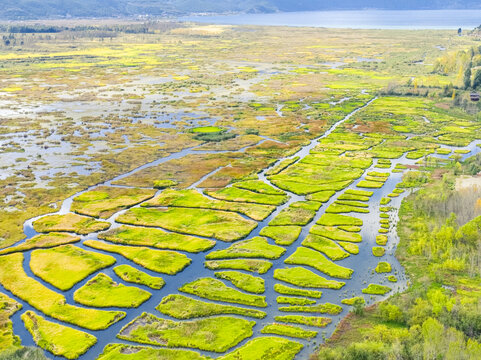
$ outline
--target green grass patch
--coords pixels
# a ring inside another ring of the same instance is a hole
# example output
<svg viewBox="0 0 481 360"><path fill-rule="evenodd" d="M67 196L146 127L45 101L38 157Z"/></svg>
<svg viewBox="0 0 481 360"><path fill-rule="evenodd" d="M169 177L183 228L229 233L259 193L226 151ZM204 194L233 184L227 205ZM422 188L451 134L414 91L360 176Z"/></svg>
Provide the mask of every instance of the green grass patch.
<svg viewBox="0 0 481 360"><path fill-rule="evenodd" d="M352 200L336 200L334 203L338 205L345 205L353 207L366 208L370 207L369 206L369 205L363 202Z"/></svg>
<svg viewBox="0 0 481 360"><path fill-rule="evenodd" d="M48 321L43 318L32 311L28 311L20 316L25 325L25 327L31 334L35 343L42 348L57 356L61 356L70 359L76 359L81 355L87 352L97 341L96 337L85 332L81 331L59 324Z"/></svg>
<svg viewBox="0 0 481 360"><path fill-rule="evenodd" d="M394 275L390 275L388 276L387 277L388 281L395 283L398 281L397 277Z"/></svg>
<svg viewBox="0 0 481 360"><path fill-rule="evenodd" d="M92 240L88 240L83 243L88 246L96 249L119 254L141 266L152 271L173 275L181 271L191 263L191 260L186 255L172 251L154 250L144 247L137 247L108 244L100 241Z"/></svg>
<svg viewBox="0 0 481 360"><path fill-rule="evenodd" d="M377 235L376 238L376 244L381 246L385 246L387 243L388 239L387 235Z"/></svg>
<svg viewBox="0 0 481 360"><path fill-rule="evenodd" d="M287 246L292 244L299 236L303 227L297 226L267 226L260 230L260 235L268 237L273 239L277 245L283 245Z"/></svg>
<svg viewBox="0 0 481 360"><path fill-rule="evenodd" d="M277 259L283 255L286 251L285 249L279 246L269 244L265 238L260 237L256 237L249 240L244 240L231 245L231 246L226 249L214 251L205 256L207 260L239 258L256 258Z"/></svg>
<svg viewBox="0 0 481 360"><path fill-rule="evenodd" d="M360 213L369 213L369 210L364 208L359 207L350 205L342 205L337 203L333 203L326 209L326 213L334 213L332 214L347 213L353 212Z"/></svg>
<svg viewBox="0 0 481 360"><path fill-rule="evenodd" d="M279 174L281 172L294 163L299 160L299 157L295 157L291 159L286 159L282 161L278 164L272 168L266 171L266 176L270 176Z"/></svg>
<svg viewBox="0 0 481 360"><path fill-rule="evenodd" d="M352 275L353 270L338 265L331 261L327 259L320 253L312 249L303 247L299 247L294 253L285 260L286 264L296 265L300 265L309 266L332 277L344 279L350 279Z"/></svg>
<svg viewBox="0 0 481 360"><path fill-rule="evenodd" d="M284 203L288 200L288 195L279 195L263 194L256 192L231 186L217 191L206 191L206 194L220 200L224 200L228 201L254 203L270 205L274 205L278 206Z"/></svg>
<svg viewBox="0 0 481 360"><path fill-rule="evenodd" d="M290 206L284 209L268 224L271 226L275 226L296 225L303 226L309 223L313 219L315 215L315 211L302 208L298 208Z"/></svg>
<svg viewBox="0 0 481 360"><path fill-rule="evenodd" d="M314 305L302 306L295 306L279 307L279 310L283 312L297 312L318 313L323 313L332 315L336 315L342 312L342 307L338 305L329 303Z"/></svg>
<svg viewBox="0 0 481 360"><path fill-rule="evenodd" d="M328 280L323 277L318 275L311 271L302 267L289 267L291 268L278 269L274 270L274 278L281 281L297 286L309 288L318 288L339 289L343 287L346 283L333 280Z"/></svg>
<svg viewBox="0 0 481 360"><path fill-rule="evenodd" d="M340 260L345 258L349 256L349 253L345 252L337 243L329 239L319 235L309 234L302 243L302 245L313 249L323 253L332 260Z"/></svg>
<svg viewBox="0 0 481 360"><path fill-rule="evenodd" d="M317 332L315 331L306 330L296 326L284 324L275 323L273 324L269 324L264 327L261 331L262 334L271 334L284 336L298 338L309 339L313 338L317 336Z"/></svg>
<svg viewBox="0 0 481 360"><path fill-rule="evenodd" d="M215 275L217 278L229 281L236 287L242 290L253 293L257 294L261 294L265 292L265 282L262 278L236 271L226 271L222 272L216 272Z"/></svg>
<svg viewBox="0 0 481 360"><path fill-rule="evenodd" d="M265 296L246 294L228 286L219 280L211 278L200 278L179 288L180 291L201 297L211 300L228 302L260 307L266 307L267 305L265 300Z"/></svg>
<svg viewBox="0 0 481 360"><path fill-rule="evenodd" d="M256 322L243 319L225 316L201 319L191 321L179 322L159 318L151 314L144 313L125 326L118 335L120 339L148 344L159 345L170 347L186 347L215 352L224 352L236 345L246 338L252 336L252 328Z"/></svg>
<svg viewBox="0 0 481 360"><path fill-rule="evenodd" d="M345 250L351 254L357 255L359 252L359 246L356 244L349 242L341 241L337 241L338 244Z"/></svg>
<svg viewBox="0 0 481 360"><path fill-rule="evenodd" d="M344 215L334 214L325 214L321 216L321 217L317 222L317 224L327 226L362 226L364 222L360 219L353 217Z"/></svg>
<svg viewBox="0 0 481 360"><path fill-rule="evenodd" d="M164 297L156 309L163 314L179 319L190 319L194 318L225 314L230 314L263 319L267 314L259 310L246 308L237 307L229 305L210 303L188 297L178 294L173 294Z"/></svg>
<svg viewBox="0 0 481 360"><path fill-rule="evenodd" d="M176 181L171 180L167 179L162 179L164 180L155 180L153 183L153 187L157 189L164 189L178 185L178 182Z"/></svg>
<svg viewBox="0 0 481 360"><path fill-rule="evenodd" d="M205 261L205 267L212 270L230 269L237 270L243 270L257 273L262 274L266 273L272 266L271 262L265 260L251 259L234 259L230 260L223 260Z"/></svg>
<svg viewBox="0 0 481 360"><path fill-rule="evenodd" d="M379 273L388 273L392 271L392 268L390 263L386 262L379 262L375 269L376 272Z"/></svg>
<svg viewBox="0 0 481 360"><path fill-rule="evenodd" d="M315 300L307 299L303 297L297 297L283 296L279 296L275 299L278 304L299 305L311 305L316 303L316 301Z"/></svg>
<svg viewBox="0 0 481 360"><path fill-rule="evenodd" d="M0 283L13 294L48 316L64 322L73 324L91 330L98 330L105 329L114 323L125 317L125 313L118 311L106 311L94 309L81 308L67 304L64 296L53 291L47 288L40 283L27 276L23 268L23 262L24 258L22 253L16 253L0 257Z"/></svg>
<svg viewBox="0 0 481 360"><path fill-rule="evenodd" d="M370 197L374 194L372 193L374 192L370 191L355 189L348 189L343 193L346 194L358 196L367 197L371 198Z"/></svg>
<svg viewBox="0 0 481 360"><path fill-rule="evenodd" d="M214 200L207 197L195 190L166 190L156 197L142 204L143 207L154 207L158 206L165 207L169 206L174 207L199 208L204 209L221 210L238 212L247 216L257 221L265 220L275 209L275 207L270 205L264 205L248 203L239 203L220 200Z"/></svg>
<svg viewBox="0 0 481 360"><path fill-rule="evenodd" d="M120 265L113 269L116 275L126 282L138 284L150 287L150 288L158 290L162 288L165 284L165 281L160 277L156 277L152 276L129 265Z"/></svg>
<svg viewBox="0 0 481 360"><path fill-rule="evenodd" d="M354 297L350 298L341 300L341 303L347 305L352 306L359 303L360 304L364 304L365 302L364 298L362 297Z"/></svg>
<svg viewBox="0 0 481 360"><path fill-rule="evenodd" d="M114 257L95 252L87 251L72 245L64 245L55 248L34 250L31 254L30 267L33 273L45 281L61 290L65 291L70 289L77 283L96 271L113 265L116 261Z"/></svg>
<svg viewBox="0 0 481 360"><path fill-rule="evenodd" d="M198 235L206 237L211 237L228 242L238 240L248 235L257 225L255 221L244 219L241 215L230 212L206 209L186 208L151 209L143 208L133 208L124 214L118 217L117 222L135 225L154 226L161 227L173 231L194 235Z"/></svg>
<svg viewBox="0 0 481 360"><path fill-rule="evenodd" d="M362 293L366 294L377 295L384 295L392 290L390 287L377 284L369 284L368 287L362 290Z"/></svg>
<svg viewBox="0 0 481 360"><path fill-rule="evenodd" d="M274 287L274 291L281 294L287 295L300 296L316 298L321 298L322 294L322 292L320 291L304 289L294 288L281 284L275 284Z"/></svg>
<svg viewBox="0 0 481 360"><path fill-rule="evenodd" d="M281 322L298 324L323 328L330 324L332 321L332 319L324 317L311 316L295 315L287 315L283 316L276 316L274 320Z"/></svg>
<svg viewBox="0 0 481 360"><path fill-rule="evenodd" d="M97 360L153 360L155 359L160 360L210 360L210 359L196 352L188 350L157 348L137 346L122 344L109 344L104 349L102 354L100 354Z"/></svg>
<svg viewBox="0 0 481 360"><path fill-rule="evenodd" d="M373 247L372 250L372 254L377 257L381 257L384 256L385 253L385 249L382 247Z"/></svg>
<svg viewBox="0 0 481 360"><path fill-rule="evenodd" d="M321 202L315 201L300 201L293 203L289 206L292 208L299 208L316 212L321 208L322 204Z"/></svg>
<svg viewBox="0 0 481 360"><path fill-rule="evenodd" d="M140 203L147 200L155 195L155 190L145 189L136 189L101 186L91 191L86 192L73 199L71 210L77 213L90 216L104 218L108 218L115 213L126 208Z"/></svg>
<svg viewBox="0 0 481 360"><path fill-rule="evenodd" d="M74 243L80 241L79 237L61 233L49 233L47 234L43 234L37 235L27 240L23 243L19 245L0 250L0 255L3 255L18 252L22 252L34 249L47 248Z"/></svg>
<svg viewBox="0 0 481 360"><path fill-rule="evenodd" d="M390 203L391 202L391 198L387 197L387 198L385 197L381 199L380 204L381 205L386 205Z"/></svg>
<svg viewBox="0 0 481 360"><path fill-rule="evenodd" d="M365 202L369 201L370 198L367 196L363 196L354 194L346 193L342 193L338 198L339 200L343 200L358 201Z"/></svg>
<svg viewBox="0 0 481 360"><path fill-rule="evenodd" d="M99 234L98 238L111 242L124 245L147 246L162 249L176 250L196 253L208 250L215 246L215 241L181 234L166 232L160 229L125 226L119 227Z"/></svg>
<svg viewBox="0 0 481 360"><path fill-rule="evenodd" d="M217 358L217 360L263 360L267 359L276 360L288 360L293 359L298 352L303 348L302 344L287 339L276 337L259 337L248 341L246 344L226 355Z"/></svg>
<svg viewBox="0 0 481 360"><path fill-rule="evenodd" d="M351 232L359 232L361 231L361 227L355 226L338 226L339 229L344 231Z"/></svg>
<svg viewBox="0 0 481 360"><path fill-rule="evenodd" d="M87 306L96 307L119 307L134 308L139 306L150 298L151 294L144 290L131 286L126 286L122 284L115 283L110 277L102 273L99 273L93 278L75 292L73 296L74 300L79 303Z"/></svg>
<svg viewBox="0 0 481 360"><path fill-rule="evenodd" d="M334 191L322 191L314 193L313 193L306 196L306 198L307 200L316 201L324 203L328 201L336 192Z"/></svg>
<svg viewBox="0 0 481 360"><path fill-rule="evenodd" d="M83 235L108 229L110 227L110 223L96 220L92 218L71 213L63 215L51 215L43 217L33 222L34 229L38 232L73 232L77 234Z"/></svg>
<svg viewBox="0 0 481 360"><path fill-rule="evenodd" d="M362 238L360 234L341 230L335 227L329 226L314 225L311 229L310 232L313 234L321 236L328 238L332 240L352 242L358 243L362 241Z"/></svg>

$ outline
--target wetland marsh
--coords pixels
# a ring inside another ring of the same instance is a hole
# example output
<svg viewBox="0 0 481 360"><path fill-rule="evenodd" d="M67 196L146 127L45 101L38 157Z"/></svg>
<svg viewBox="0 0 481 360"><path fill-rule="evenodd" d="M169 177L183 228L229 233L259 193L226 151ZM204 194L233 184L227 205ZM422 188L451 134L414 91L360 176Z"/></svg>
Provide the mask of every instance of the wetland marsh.
<svg viewBox="0 0 481 360"><path fill-rule="evenodd" d="M412 281L397 258L399 207L443 167L462 173L466 162L481 151L480 115L465 101L469 94L461 89L456 60L471 53L472 64L481 59L480 47L474 36L459 37L451 31L390 31L207 25L153 22L118 29L108 37L89 30L63 31L50 35L14 34L15 45L0 45L0 155L3 204L0 208L0 288L2 324L6 330L0 338L2 354L13 354L23 346L41 347L48 358L89 359L281 359L308 359L335 331L341 320L357 311L361 303L369 309L394 294L407 291ZM103 29L101 21L91 26Z"/></svg>

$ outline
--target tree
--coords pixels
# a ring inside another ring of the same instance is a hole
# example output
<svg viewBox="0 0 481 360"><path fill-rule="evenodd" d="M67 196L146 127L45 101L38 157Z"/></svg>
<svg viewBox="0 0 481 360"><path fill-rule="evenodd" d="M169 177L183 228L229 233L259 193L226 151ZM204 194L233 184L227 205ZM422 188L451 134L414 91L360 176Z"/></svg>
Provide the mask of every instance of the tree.
<svg viewBox="0 0 481 360"><path fill-rule="evenodd" d="M473 88L476 89L481 88L481 71L479 68L476 72L476 73L473 80Z"/></svg>
<svg viewBox="0 0 481 360"><path fill-rule="evenodd" d="M470 62L465 70L464 74L464 78L463 82L464 84L464 88L466 89L470 88L471 84L471 74L472 76L471 68L472 64Z"/></svg>

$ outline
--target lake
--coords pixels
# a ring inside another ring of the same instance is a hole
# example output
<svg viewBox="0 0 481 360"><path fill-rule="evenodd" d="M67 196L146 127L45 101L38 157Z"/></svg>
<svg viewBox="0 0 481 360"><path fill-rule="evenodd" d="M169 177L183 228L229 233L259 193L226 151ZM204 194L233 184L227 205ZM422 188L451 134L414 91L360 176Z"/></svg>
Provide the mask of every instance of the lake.
<svg viewBox="0 0 481 360"><path fill-rule="evenodd" d="M261 14L243 14L208 16L192 16L179 18L180 20L206 23L240 25L298 26L340 28L379 29L456 29L460 28L471 29L481 25L481 10L401 10L397 11L391 10L357 10L355 11L319 11Z"/></svg>

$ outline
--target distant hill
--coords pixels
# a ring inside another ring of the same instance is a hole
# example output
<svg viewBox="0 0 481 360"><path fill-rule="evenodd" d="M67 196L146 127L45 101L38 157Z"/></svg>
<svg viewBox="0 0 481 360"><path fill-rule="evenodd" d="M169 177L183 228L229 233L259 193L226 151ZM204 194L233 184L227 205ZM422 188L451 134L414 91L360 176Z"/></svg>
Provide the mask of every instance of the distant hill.
<svg viewBox="0 0 481 360"><path fill-rule="evenodd" d="M195 13L259 12L323 10L358 9L370 8L385 9L410 9L481 8L481 1L477 0L376 0L367 0L363 1L355 0L334 1L330 0L1 0L0 13L0 19L35 19L81 17L123 17L143 15L159 16L170 15L185 15Z"/></svg>

